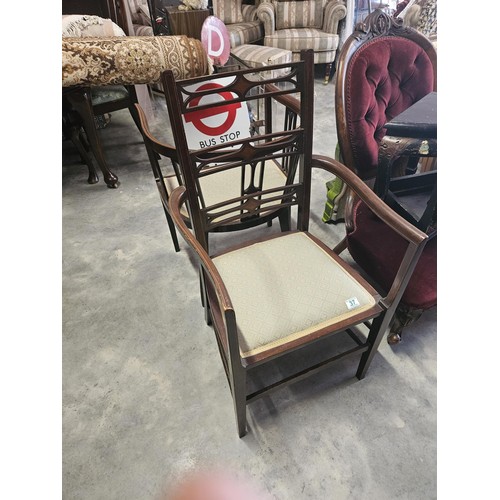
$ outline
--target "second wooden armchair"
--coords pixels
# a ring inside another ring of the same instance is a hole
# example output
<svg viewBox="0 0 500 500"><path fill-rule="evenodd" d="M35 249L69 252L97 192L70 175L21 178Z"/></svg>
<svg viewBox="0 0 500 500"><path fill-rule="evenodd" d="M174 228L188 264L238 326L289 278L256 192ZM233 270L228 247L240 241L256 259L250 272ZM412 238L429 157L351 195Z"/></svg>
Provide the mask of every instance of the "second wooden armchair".
<svg viewBox="0 0 500 500"><path fill-rule="evenodd" d="M197 258L200 266L206 318L213 328L233 399L239 437L247 432L246 405L286 384L317 373L339 359L359 355L360 359L356 369L356 376L361 380L366 373L427 239L427 235L417 229L390 209L349 169L335 160L319 159L321 166L344 180L379 218L406 241L407 248L389 293L383 297L345 261L308 231L311 181L313 116L313 53L307 50L302 60L289 64L289 73L266 81L268 67L261 70L244 70L196 79L196 83L218 84L212 92L226 92L226 98L218 103L203 104L203 91L193 92L186 90L194 81L177 81L169 70L162 75L184 185L172 191L168 204L173 221ZM300 99L299 121L271 132L265 129L227 143L194 150L188 148L183 114L190 112L239 105L262 100L266 109L272 109L272 102L292 95ZM234 220L259 216L286 208L293 210L294 230L260 237L244 244L236 238L233 246L216 256L209 251L205 235L214 224L227 224ZM274 162L281 164L290 160L298 165L296 176L288 176L281 186L254 185L252 176L246 177L246 189L238 196L222 199L210 208L203 203L203 177L221 171L261 170L264 176ZM256 369L317 342L330 342L340 332L353 342L351 346L319 362L309 363L307 357L300 358L303 363L292 375L283 375L281 379L261 381L264 385L251 389L250 380ZM185 208L189 211L190 225L186 223ZM279 70L283 65L270 68Z"/></svg>

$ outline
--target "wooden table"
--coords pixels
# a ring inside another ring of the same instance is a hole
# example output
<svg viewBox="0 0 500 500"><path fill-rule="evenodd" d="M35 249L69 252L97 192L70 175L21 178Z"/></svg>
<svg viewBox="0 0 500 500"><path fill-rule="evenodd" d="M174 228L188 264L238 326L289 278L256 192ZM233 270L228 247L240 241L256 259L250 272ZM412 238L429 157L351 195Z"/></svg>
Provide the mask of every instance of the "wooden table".
<svg viewBox="0 0 500 500"><path fill-rule="evenodd" d="M378 168L374 189L376 194L407 220L423 231L428 231L435 217L437 197L437 170L427 172L407 172L404 176L392 177L395 163L402 157L407 157L418 160L423 157L437 157L437 92L432 92L384 125L387 131L379 145Z"/></svg>

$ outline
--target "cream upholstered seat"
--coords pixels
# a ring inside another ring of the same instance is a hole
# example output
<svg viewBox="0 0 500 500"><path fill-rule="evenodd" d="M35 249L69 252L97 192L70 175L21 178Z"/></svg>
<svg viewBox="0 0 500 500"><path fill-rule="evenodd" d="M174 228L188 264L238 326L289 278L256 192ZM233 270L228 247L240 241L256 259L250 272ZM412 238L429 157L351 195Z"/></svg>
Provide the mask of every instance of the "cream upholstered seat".
<svg viewBox="0 0 500 500"><path fill-rule="evenodd" d="M322 328L334 328L339 323L376 307L376 300L359 281L342 266L342 260L327 252L307 233L289 233L284 236L251 244L246 247L214 257L213 261L224 282L235 309L239 311L237 327L242 358L247 358L293 342L303 342L312 333Z"/></svg>
<svg viewBox="0 0 500 500"><path fill-rule="evenodd" d="M360 379L364 377L425 243L427 236L395 213L346 167L333 160L312 156L314 72L312 51L306 51L301 61L253 69L227 72L197 79L194 89L191 81L177 81L171 71L164 72L162 80L184 185L175 189L169 198L168 207L175 225L197 257L205 316L213 328L233 398L239 436L246 434L246 405L290 382L318 372L339 359L360 354L356 375ZM377 216L401 235L409 244L389 293L384 298L335 252L308 232L311 171L313 164L320 165L343 180L366 201ZM188 113L227 115L232 106L251 105L260 100L264 101L264 125L253 135L240 137L232 142L199 149L189 149L186 132L189 128L182 116ZM207 196L203 182L205 165L216 164L217 175L239 168L254 170L263 164L266 171L271 159L294 168L287 173L285 185L268 188L264 184L246 183L239 176L238 185L245 186L238 197L217 201L215 214L200 201ZM261 234L243 245L238 237L224 252L214 255L209 250L206 233L235 221L252 220L288 207L294 210L293 231L288 230L271 236ZM320 342L325 358L314 363L308 356L295 357L294 373L277 381L264 380L259 371L259 388L252 393L247 382L259 367L316 342ZM269 116L277 105L286 103L286 109L292 111L280 126L270 127ZM332 334L344 335L353 344L331 355ZM204 100L214 94L214 89L226 95L226 99L203 104ZM186 204L189 208L189 226L182 212ZM195 343L196 332L190 332Z"/></svg>

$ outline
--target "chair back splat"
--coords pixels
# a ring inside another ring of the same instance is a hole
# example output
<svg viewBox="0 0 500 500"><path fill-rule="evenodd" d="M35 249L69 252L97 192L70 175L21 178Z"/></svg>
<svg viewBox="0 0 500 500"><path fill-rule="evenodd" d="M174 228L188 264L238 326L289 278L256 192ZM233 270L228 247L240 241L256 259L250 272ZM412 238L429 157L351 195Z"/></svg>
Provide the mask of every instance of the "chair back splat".
<svg viewBox="0 0 500 500"><path fill-rule="evenodd" d="M239 437L247 432L246 408L248 404L292 382L317 373L339 359L360 355L355 376L363 378L373 358L399 298L428 237L390 209L349 169L335 160L313 157L312 152L314 78L312 50L303 53L300 61L255 69L237 71L177 82L168 70L162 76L183 184L172 191L168 202L169 212L178 230L197 256L201 274L202 301L208 323L212 325L233 399ZM345 261L308 231L311 178L311 168L315 162L339 177L360 196L380 219L405 239L407 248L390 293L384 298ZM235 244L214 255L208 250L207 234L219 228L250 227L282 212L295 221L292 228L270 235L261 235L243 244L237 236ZM243 130L231 140L196 148L190 146L189 130L194 120L202 128L216 126L207 120L214 114L223 123L240 109L256 117L247 131ZM279 373L280 379L268 380L262 366L271 363ZM294 351L314 348L319 358ZM349 346L335 342L334 335L343 335ZM281 181L277 181L275 165L279 166ZM187 204L189 217L184 214Z"/></svg>
<svg viewBox="0 0 500 500"><path fill-rule="evenodd" d="M313 104L314 73L307 61L312 57L309 52L302 61L288 65L290 72L266 82L261 81L262 72L251 69L228 73L215 74L208 78L204 77L181 81L176 81L172 72L166 71L162 76L169 113L179 161L181 165L187 190L191 223L197 238L208 251L207 236L209 232L238 230L262 224L281 216L280 222L289 219L290 207L298 205L298 228L303 231L308 229L311 171L304 166L310 164L312 150ZM185 126L188 121L203 120L203 116L227 116L227 122L236 110L242 110L242 114L264 115L263 119L254 120L250 125L251 130L240 131L243 138L227 142L222 135L212 140L224 139L224 143L199 149L190 149ZM281 104L284 126L273 132L277 104ZM211 195L216 190L220 193L220 181L229 189L223 197ZM302 97L299 109L288 97L295 94ZM264 134L255 134L260 125ZM282 225L282 229L289 229L289 222ZM214 102L213 95L224 97ZM298 114L301 126L296 127ZM214 182L217 187L209 189Z"/></svg>

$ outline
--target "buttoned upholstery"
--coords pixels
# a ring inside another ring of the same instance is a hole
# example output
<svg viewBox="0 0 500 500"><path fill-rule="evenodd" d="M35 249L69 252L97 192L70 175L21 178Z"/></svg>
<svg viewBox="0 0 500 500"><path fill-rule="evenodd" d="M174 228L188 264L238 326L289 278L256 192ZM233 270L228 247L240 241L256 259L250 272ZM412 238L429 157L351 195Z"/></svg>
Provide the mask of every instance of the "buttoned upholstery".
<svg viewBox="0 0 500 500"><path fill-rule="evenodd" d="M431 92L436 90L436 53L430 40L412 28L404 27L402 21L391 17L378 9L364 19L347 39L339 55L335 86L335 107L340 156L345 164L367 183L375 181L378 168L379 146L386 133L385 124ZM390 285L401 261L406 243L401 235L381 225L380 220L374 216L364 203L353 200L345 207L346 237L345 244L353 258L368 275L386 291ZM388 338L389 343L397 343L401 338L401 330L426 310L437 305L437 238L434 226L429 232L432 236L424 249L396 311ZM339 195L335 200L338 207L346 201Z"/></svg>
<svg viewBox="0 0 500 500"><path fill-rule="evenodd" d="M413 42L404 38L383 37L362 46L351 59L347 67L345 84L349 89L345 110L349 137L356 164L360 166L360 173L362 177L375 172L378 164L378 148L380 141L385 134L384 124L389 121L433 90L433 68L431 60L424 50Z"/></svg>

